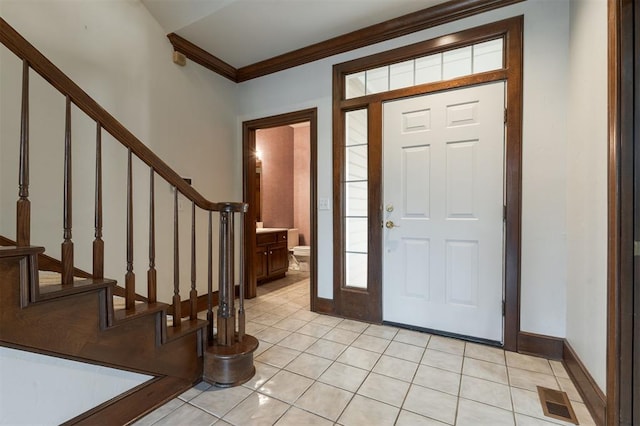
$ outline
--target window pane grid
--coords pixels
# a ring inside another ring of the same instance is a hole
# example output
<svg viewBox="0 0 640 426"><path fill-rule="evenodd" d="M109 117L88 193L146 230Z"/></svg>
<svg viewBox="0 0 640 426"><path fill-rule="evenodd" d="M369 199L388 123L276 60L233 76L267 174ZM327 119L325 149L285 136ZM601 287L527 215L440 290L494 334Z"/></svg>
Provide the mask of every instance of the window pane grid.
<svg viewBox="0 0 640 426"><path fill-rule="evenodd" d="M343 220L344 224L345 245L344 250L345 277L344 282L346 287L367 288L368 246L368 156L367 109L360 109L345 113L344 178L343 185L345 197ZM347 83L347 92L352 93L360 93L360 96L370 93L389 90L389 67L381 67L351 76Z"/></svg>
<svg viewBox="0 0 640 426"><path fill-rule="evenodd" d="M365 253L359 253L347 252L345 255L345 287L367 288L367 269L368 255Z"/></svg>
<svg viewBox="0 0 640 426"><path fill-rule="evenodd" d="M347 99L403 88L461 77L503 68L503 59L504 43L502 38L495 39L418 58L363 71L345 76L346 90L345 95Z"/></svg>

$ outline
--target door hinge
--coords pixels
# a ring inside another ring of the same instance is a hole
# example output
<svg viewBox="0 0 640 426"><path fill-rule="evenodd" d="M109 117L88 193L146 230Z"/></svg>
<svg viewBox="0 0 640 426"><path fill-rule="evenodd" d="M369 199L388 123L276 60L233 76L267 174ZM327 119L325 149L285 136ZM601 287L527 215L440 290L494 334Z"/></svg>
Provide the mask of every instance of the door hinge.
<svg viewBox="0 0 640 426"><path fill-rule="evenodd" d="M503 221L506 221L507 217L507 206L505 205L503 205Z"/></svg>
<svg viewBox="0 0 640 426"><path fill-rule="evenodd" d="M505 108L504 111L504 123L507 123L508 119L507 108Z"/></svg>
<svg viewBox="0 0 640 426"><path fill-rule="evenodd" d="M640 241L634 241L634 256L640 256Z"/></svg>
<svg viewBox="0 0 640 426"><path fill-rule="evenodd" d="M502 316L504 317L506 314L506 303L503 299L502 304Z"/></svg>

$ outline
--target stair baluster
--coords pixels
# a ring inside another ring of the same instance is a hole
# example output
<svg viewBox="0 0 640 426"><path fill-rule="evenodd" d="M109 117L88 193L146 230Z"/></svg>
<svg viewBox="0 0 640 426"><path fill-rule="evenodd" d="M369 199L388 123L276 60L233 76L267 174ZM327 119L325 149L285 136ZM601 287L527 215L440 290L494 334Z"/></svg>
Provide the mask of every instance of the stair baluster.
<svg viewBox="0 0 640 426"><path fill-rule="evenodd" d="M132 164L132 154L131 149L128 149L127 170L127 204L126 237L127 241L126 256L126 263L127 261L125 280L125 303L126 309L134 309L135 305L135 275L133 271L133 187Z"/></svg>
<svg viewBox="0 0 640 426"><path fill-rule="evenodd" d="M240 279L239 290L239 297L238 320L238 341L242 343L245 333L245 318L244 301L245 281L244 283L245 275L245 269L244 250L240 248L239 281ZM242 211L240 213L239 242L244 242L245 213Z"/></svg>
<svg viewBox="0 0 640 426"><path fill-rule="evenodd" d="M18 246L30 246L30 214L29 185L29 65L27 60L23 58L22 93L20 139L19 176L19 198L17 202L17 221L16 238Z"/></svg>
<svg viewBox="0 0 640 426"><path fill-rule="evenodd" d="M62 274L62 285L68 285L73 283L74 252L74 248L72 240L72 161L71 138L71 99L67 94L66 98L65 117L64 167L63 213L64 240L61 246Z"/></svg>
<svg viewBox="0 0 640 426"><path fill-rule="evenodd" d="M103 219L102 198L102 144L101 133L102 129L100 123L97 123L96 130L96 157L95 192L95 237L93 243L93 276L96 278L104 278L104 242L102 238Z"/></svg>
<svg viewBox="0 0 640 426"><path fill-rule="evenodd" d="M155 303L157 300L157 273L155 267L155 188L154 179L155 173L153 168L150 168L150 189L149 212L149 268L147 274L147 295L149 303Z"/></svg>
<svg viewBox="0 0 640 426"><path fill-rule="evenodd" d="M207 332L207 344L209 345L213 343L214 335L213 295L213 265L212 261L213 257L212 250L213 245L212 226L212 212L209 210L208 219L208 283L207 306L207 319L208 323Z"/></svg>
<svg viewBox="0 0 640 426"><path fill-rule="evenodd" d="M172 303L173 301L173 327L179 327L181 324L181 300L179 292L180 283L179 282L179 243L178 220L179 219L178 212L178 190L174 186L174 293Z"/></svg>
<svg viewBox="0 0 640 426"><path fill-rule="evenodd" d="M191 244L191 279L190 302L190 319L193 320L197 319L197 303L196 276L196 208L195 203L192 203L192 221Z"/></svg>

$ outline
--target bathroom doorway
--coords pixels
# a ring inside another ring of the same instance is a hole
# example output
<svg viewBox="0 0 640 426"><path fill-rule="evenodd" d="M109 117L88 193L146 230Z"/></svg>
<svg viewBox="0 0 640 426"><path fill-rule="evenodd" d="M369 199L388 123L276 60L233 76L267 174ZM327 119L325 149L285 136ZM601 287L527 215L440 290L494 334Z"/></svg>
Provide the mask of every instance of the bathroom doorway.
<svg viewBox="0 0 640 426"><path fill-rule="evenodd" d="M317 201L316 193L317 111L316 108L243 122L243 199L250 205L245 220L245 275L248 279L244 297L251 298L258 296L258 285L276 280L295 281L297 277L309 278L310 310L315 310L317 295Z"/></svg>

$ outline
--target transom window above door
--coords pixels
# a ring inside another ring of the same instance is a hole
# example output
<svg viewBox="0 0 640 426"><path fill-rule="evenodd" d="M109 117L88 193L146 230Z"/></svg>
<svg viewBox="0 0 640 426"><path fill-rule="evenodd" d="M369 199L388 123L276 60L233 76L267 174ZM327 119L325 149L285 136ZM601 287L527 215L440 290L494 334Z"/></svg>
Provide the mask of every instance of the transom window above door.
<svg viewBox="0 0 640 426"><path fill-rule="evenodd" d="M404 61L345 75L345 98L350 99L377 93L381 93L393 90L462 77L503 68L503 37L455 49L424 56Z"/></svg>

